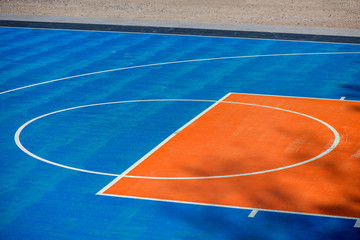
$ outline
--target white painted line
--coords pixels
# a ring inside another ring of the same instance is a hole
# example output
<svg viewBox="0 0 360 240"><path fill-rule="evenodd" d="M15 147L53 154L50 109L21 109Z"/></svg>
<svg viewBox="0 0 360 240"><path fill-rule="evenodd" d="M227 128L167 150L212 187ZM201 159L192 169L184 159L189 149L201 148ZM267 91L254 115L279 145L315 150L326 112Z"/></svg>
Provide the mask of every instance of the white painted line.
<svg viewBox="0 0 360 240"><path fill-rule="evenodd" d="M310 97L291 96L289 95L287 96L283 95L265 94L245 93L247 92L238 93L232 92L230 93L235 94L240 94L256 96L267 96L272 97L287 98L304 99L324 100L329 101L340 101L341 99L322 98ZM360 102L360 100L347 100L347 102Z"/></svg>
<svg viewBox="0 0 360 240"><path fill-rule="evenodd" d="M315 55L338 54L360 54L360 52L330 52L326 53L304 53L282 54L256 55L244 56L226 57L202 59L187 60L181 61L170 62L150 64L126 67L94 72L71 76L52 80L33 84L20 87L1 92L0 91L0 95L28 88L50 83L70 79L97 74L110 72L131 69L163 65L183 63L216 60L237 59L244 58L267 57L290 56ZM28 125L33 122L43 117L53 114L69 110L76 109L83 107L87 107L101 105L110 104L112 103L105 103L101 104L95 104L65 109L42 115L29 121L20 127L17 131L15 135L15 141L22 151L39 160L61 167L78 171L97 174L113 176L118 176L110 183L116 182L117 178L122 175L117 174L107 173L98 172L75 168L52 162L37 156L29 151L21 145L20 138L20 134L23 129ZM100 191L98 194L101 195L118 197L135 199L148 200L176 203L192 204L206 206L223 207L228 208L243 209L252 210L251 215L255 210L251 208L237 207L233 206L210 204L190 202L179 201L159 199L146 198L136 197L105 194ZM353 219L357 220L354 227L360 227L360 220L352 217L337 216L296 212L272 210L268 209L258 209L262 211L294 214L316 216L336 218L349 219ZM124 102L133 102L131 101L121 101Z"/></svg>
<svg viewBox="0 0 360 240"><path fill-rule="evenodd" d="M73 107L52 112L39 116L28 121L21 126L15 133L14 138L16 145L24 152L34 158L39 160L59 167L66 168L72 170L89 173L96 174L112 176L116 176L117 177L123 174L110 173L94 171L77 168L57 163L46 159L36 155L25 148L22 144L20 140L20 135L24 128L30 124L36 121L45 117L63 112L78 109L97 106L116 104L126 103L145 102L170 102L174 101L183 102L209 102L216 103L216 100L209 100L187 99L152 99L148 100L135 100L123 101L111 102L92 104Z"/></svg>
<svg viewBox="0 0 360 240"><path fill-rule="evenodd" d="M110 183L107 185L96 194L101 194L111 187L114 184L122 178L126 176L126 174L130 172L132 170L147 158L170 140L177 134L202 116L207 112L218 104L231 94L230 93L226 94L226 95L199 114L187 123L177 130L172 134L169 136L154 148L136 162L120 175Z"/></svg>
<svg viewBox="0 0 360 240"><path fill-rule="evenodd" d="M343 96L339 99L341 100L345 100L345 96Z"/></svg>
<svg viewBox="0 0 360 240"><path fill-rule="evenodd" d="M141 65L126 67L112 69L94 72L82 74L61 78L43 82L33 84L4 91L0 93L0 95L20 90L37 86L55 82L86 76L98 74L111 72L124 70L140 68L156 66L175 64L183 63L198 62L207 61L224 60L237 59L246 58L269 57L291 56L295 56L318 55L330 55L353 54L360 54L360 52L321 52L319 53L300 53L278 54L255 55L239 56L222 57L214 58L196 59L168 62L149 64Z"/></svg>
<svg viewBox="0 0 360 240"><path fill-rule="evenodd" d="M125 177L131 178L154 179L174 180L207 179L223 178L234 177L246 176L266 173L278 171L287 169L299 166L316 160L324 156L334 150L340 141L340 135L334 127L327 123L317 118L301 113L286 109L279 108L270 106L262 105L248 103L234 102L226 101L222 101L222 103L227 104L232 104L245 105L259 107L267 108L277 110L291 113L303 116L314 120L324 125L331 130L334 136L334 140L331 146L327 149L318 155L314 157L298 163L277 168L271 169L255 172L251 172L239 174L223 175L210 176L188 177L154 177L146 176L128 175Z"/></svg>
<svg viewBox="0 0 360 240"><path fill-rule="evenodd" d="M47 163L60 167L82 172L112 176L116 176L118 181L121 177L152 179L172 179L176 180L183 179L183 180L190 179L207 179L216 178L235 177L244 176L267 173L286 169L294 167L314 161L331 152L340 142L340 136L336 129L327 123L321 120L308 115L285 109L269 106L247 103L223 101L230 94L224 95L224 97L217 101L211 100L185 99L161 99L139 100L122 101L102 103L92 104L73 107L56 111L39 116L24 123L16 132L14 138L16 145L24 152L34 158ZM297 114L317 121L324 125L332 131L334 135L334 140L331 146L323 152L316 156L307 160L292 165L256 172L252 172L240 174L213 176L182 177L160 177L138 176L128 175L126 174L139 164L150 155L173 137L179 132L204 114L221 102L227 104L247 105L251 106L267 108ZM126 103L145 102L166 102L164 101L200 102L210 102L214 103L208 108L182 127L176 131L152 150L140 159L124 172L120 174L94 171L72 167L57 163L54 162L41 157L31 152L22 145L20 138L21 133L25 127L39 119L55 114L67 111L83 108L106 105Z"/></svg>
<svg viewBox="0 0 360 240"><path fill-rule="evenodd" d="M249 210L253 211L254 209L255 208L246 207L242 207L226 205L216 204L203 203L195 202L191 202L174 200L160 199L153 198L139 197L122 195L108 194L103 193L98 195L106 196L122 198L132 199L143 200L147 200L161 202L173 203L178 204L178 203L183 204L187 204L203 206L216 207L245 210ZM331 215L319 214L300 212L284 211L280 210L266 209L257 208L257 211L271 212L278 213L290 214L301 215L309 216L322 217L335 218L342 219L359 220L358 218L354 217L341 216Z"/></svg>
<svg viewBox="0 0 360 240"><path fill-rule="evenodd" d="M360 228L360 219L357 219L354 225L354 228Z"/></svg>
<svg viewBox="0 0 360 240"><path fill-rule="evenodd" d="M247 216L250 218L254 218L255 216L258 212L257 208L256 210L255 208L254 210L252 210L250 214Z"/></svg>
<svg viewBox="0 0 360 240"><path fill-rule="evenodd" d="M96 193L96 195L103 195L106 190L107 190L113 185L120 180L123 176L120 175L118 176L114 179L108 184L106 186Z"/></svg>
<svg viewBox="0 0 360 240"><path fill-rule="evenodd" d="M24 152L34 158L39 160L59 167L77 171L89 173L105 175L112 176L119 176L116 174L99 172L95 171L86 170L78 168L68 166L54 162L48 160L38 156L34 154L25 148L22 144L20 140L20 135L22 131L26 126L35 121L44 117L57 113L63 112L66 110L71 110L69 109L63 109L65 110L61 110L46 114L42 115L31 120L22 125L16 132L14 138L16 145ZM70 108L72 109L76 109L80 107L73 107L75 108Z"/></svg>

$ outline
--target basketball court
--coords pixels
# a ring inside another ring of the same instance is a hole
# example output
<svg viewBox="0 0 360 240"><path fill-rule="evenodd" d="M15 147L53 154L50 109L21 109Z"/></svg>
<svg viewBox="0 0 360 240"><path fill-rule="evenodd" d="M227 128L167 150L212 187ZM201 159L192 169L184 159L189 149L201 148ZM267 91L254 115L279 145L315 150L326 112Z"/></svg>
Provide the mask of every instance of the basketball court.
<svg viewBox="0 0 360 240"><path fill-rule="evenodd" d="M0 237L6 239L358 239L360 235L360 161L360 93L359 76L360 46L356 37L307 36L303 34L277 35L240 32L200 31L181 29L115 27L111 29L99 25L55 24L37 22L1 21L0 40L1 158L1 204Z"/></svg>

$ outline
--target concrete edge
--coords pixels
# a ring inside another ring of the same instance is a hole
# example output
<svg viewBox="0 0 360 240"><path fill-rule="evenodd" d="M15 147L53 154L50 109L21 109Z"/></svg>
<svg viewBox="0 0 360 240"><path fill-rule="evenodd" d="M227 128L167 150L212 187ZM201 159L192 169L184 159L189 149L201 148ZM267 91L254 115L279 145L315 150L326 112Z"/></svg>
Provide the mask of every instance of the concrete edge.
<svg viewBox="0 0 360 240"><path fill-rule="evenodd" d="M30 15L5 14L0 14L0 20L19 21L49 22L66 23L95 24L117 25L130 26L162 27L179 28L185 28L217 30L244 31L262 32L283 33L307 34L337 36L360 37L360 29L329 28L317 27L284 26L274 25L243 24L221 23L196 22L178 21L151 20L141 19L130 19L104 18L82 17L60 16Z"/></svg>

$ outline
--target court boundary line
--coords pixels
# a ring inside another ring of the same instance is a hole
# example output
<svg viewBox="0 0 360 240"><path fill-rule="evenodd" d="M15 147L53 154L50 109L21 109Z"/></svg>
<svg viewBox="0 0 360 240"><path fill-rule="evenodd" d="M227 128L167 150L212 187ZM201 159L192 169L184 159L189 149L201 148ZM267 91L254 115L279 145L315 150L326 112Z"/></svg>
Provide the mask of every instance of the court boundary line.
<svg viewBox="0 0 360 240"><path fill-rule="evenodd" d="M110 196L117 197L134 199L145 200L174 203L190 204L204 206L221 207L237 209L248 210L254 210L254 208L238 207L233 206L221 205L201 203L181 201L150 198L135 197L127 196L116 195L100 193L100 194L97 193L96 195ZM316 214L297 212L286 211L282 211L266 209L262 209L256 208L257 211L272 212L278 213L282 213L311 216L324 217L347 219L360 221L360 218L340 216L328 215ZM288 96L275 95L261 94L255 94L245 93L243 94L254 95L270 96L279 97L302 98L309 99L318 99L327 100L340 101L337 99L315 98L304 97ZM73 78L77 77L91 75L89 74L82 74L76 76L63 78L62 80ZM265 40L274 40L287 41L282 39L265 39L259 38ZM351 102L360 102L360 100L345 100ZM32 87L32 86L44 84L46 82L41 83L32 85L27 85ZM22 86L21 88L13 90L13 91L24 89ZM8 91L4 92L1 92L0 95L9 92ZM287 40L290 41L302 41L300 40ZM219 37L217 36L207 36L210 37ZM145 34L151 34L150 32ZM134 66L129 68L135 68ZM87 31L92 31L91 29ZM351 44L350 42L346 44ZM56 81L52 80L51 82ZM50 83L49 81L46 83ZM116 179L112 180L115 181ZM82 30L85 31L87 30ZM162 34L164 33L159 33ZM193 35L196 36L198 35ZM96 72L99 73L101 72ZM61 80L56 80L59 81Z"/></svg>
<svg viewBox="0 0 360 240"><path fill-rule="evenodd" d="M275 212L282 213L295 214L312 216L329 217L335 218L352 219L358 221L360 220L360 218L352 217L340 216L320 214L305 213L301 212L296 212L276 210L256 208L244 207L231 206L227 205L213 204L202 203L192 202L173 200L161 199L151 198L147 198L131 196L120 195L112 194L107 194L103 192L106 190L119 180L118 175L114 174L110 176L118 176L114 179L106 186L95 195L109 196L127 198L132 199L136 199L149 200L165 202L180 203L197 205L208 206L221 207L237 209L243 209L252 210L256 209L259 211ZM215 103L219 104L223 98L224 98L234 93L229 93L221 99L217 101L213 100L214 104L209 107L214 105ZM243 93L247 95L253 95L270 96L272 95L251 94ZM81 107L74 107L70 109L76 109ZM59 110L54 112L61 112L65 110ZM287 97L285 96L273 96L276 97ZM130 101L119 101L122 102L132 102ZM335 101L343 101L341 100L335 99ZM98 104L89 104L92 105L100 105ZM86 171L89 172L94 173L96 172ZM143 101L149 101L147 100L140 100ZM298 98L304 98L303 96ZM169 101L172 99L166 99ZM200 99L195 101L201 101ZM88 104L83 106L89 106ZM29 121L34 121L34 119L33 119ZM44 115L49 115L48 113ZM60 163L56 165L61 165ZM299 97L294 97L297 98ZM356 223L354 226L355 227Z"/></svg>
<svg viewBox="0 0 360 240"><path fill-rule="evenodd" d="M251 211L248 216L249 217L254 218L257 213L261 211L266 212L278 213L298 215L309 216L322 217L342 219L355 220L354 228L359 228L360 218L354 217L332 215L311 213L290 211L259 208L244 207L218 204L205 203L186 201L165 199L144 197L122 195L103 193L111 187L117 182L124 177L132 178L138 178L131 175L127 176L125 175L132 170L149 156L144 156L142 160L137 162L122 174L114 179L102 189L95 194L101 196L106 196L131 199L143 200L147 200L161 202L173 203L194 205L212 207L218 207L234 209L247 210ZM217 101L189 122L179 129L182 130L214 107L223 101L224 99L232 94L240 94L236 93L230 92ZM148 153L147 155L150 155L158 149L173 137L179 131L176 131L166 139L167 141L161 143ZM255 94L251 94L243 93L249 95L255 95L277 97L287 97L285 96L267 95ZM342 101L344 100L334 99L336 101ZM315 100L321 100L320 98ZM148 177L144 179L149 179ZM227 101L223 102L226 103ZM295 97L293 98L299 98ZM300 98L304 97L299 97ZM139 178L143 177L138 177Z"/></svg>
<svg viewBox="0 0 360 240"><path fill-rule="evenodd" d="M257 31L235 30L224 30L216 29L196 28L176 27L154 26L141 26L123 25L80 23L56 22L46 22L15 20L0 20L0 26L7 27L29 28L40 29L72 30L82 30L93 31L112 32L143 33L175 35L201 36L212 37L222 37L241 38L256 39L273 40L296 41L330 43L353 44L360 44L360 37L331 35L312 34L300 33L292 33Z"/></svg>
<svg viewBox="0 0 360 240"><path fill-rule="evenodd" d="M277 210L261 208L242 207L236 206L217 204L204 203L187 201L174 200L162 199L155 198L141 197L133 196L121 195L102 193L100 194L96 194L100 196L105 196L123 198L130 199L143 200L147 200L161 202L174 203L185 204L202 206L213 207L217 207L234 209L245 210L250 210L248 211L258 210L257 214L260 212L266 212L279 213L290 214L308 216L322 217L333 218L360 221L360 218L355 217L341 216L333 215L319 214L313 213L297 212L293 211Z"/></svg>
<svg viewBox="0 0 360 240"><path fill-rule="evenodd" d="M338 101L355 102L360 102L360 100L347 100L345 96L342 96L342 97L338 99L324 98L309 97L293 96L279 95L269 94L265 94L247 93L245 92L241 93L229 92L232 94L242 94L258 96L268 96L273 97L288 98L305 99L321 100L332 101Z"/></svg>

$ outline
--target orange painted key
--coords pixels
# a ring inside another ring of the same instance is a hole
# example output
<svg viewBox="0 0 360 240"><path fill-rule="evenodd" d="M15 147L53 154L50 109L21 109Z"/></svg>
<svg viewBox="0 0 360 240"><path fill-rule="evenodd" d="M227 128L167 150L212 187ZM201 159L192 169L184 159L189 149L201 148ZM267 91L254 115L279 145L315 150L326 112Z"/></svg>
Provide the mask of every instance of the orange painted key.
<svg viewBox="0 0 360 240"><path fill-rule="evenodd" d="M360 102L241 94L230 94L168 141L127 174L109 187L101 194L122 196L225 206L232 207L251 208L360 218L359 190L360 182L358 175L360 168Z"/></svg>

